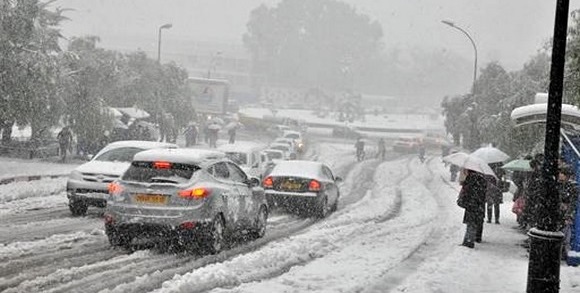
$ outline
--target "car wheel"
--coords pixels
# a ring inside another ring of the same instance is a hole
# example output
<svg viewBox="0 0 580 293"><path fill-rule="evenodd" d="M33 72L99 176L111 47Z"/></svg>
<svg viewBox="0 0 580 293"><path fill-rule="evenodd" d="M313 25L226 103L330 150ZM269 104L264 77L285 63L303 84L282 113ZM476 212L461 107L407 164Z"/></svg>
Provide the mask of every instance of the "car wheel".
<svg viewBox="0 0 580 293"><path fill-rule="evenodd" d="M333 212L337 211L338 207L338 203L340 195L338 193L336 199L331 208L331 212Z"/></svg>
<svg viewBox="0 0 580 293"><path fill-rule="evenodd" d="M82 216L86 214L88 207L86 204L81 201L69 201L69 208L73 216Z"/></svg>
<svg viewBox="0 0 580 293"><path fill-rule="evenodd" d="M255 221L255 227L253 231L252 232L252 236L256 238L261 238L265 235L267 224L268 212L266 207L262 206L259 211L257 217Z"/></svg>
<svg viewBox="0 0 580 293"><path fill-rule="evenodd" d="M316 214L319 218L323 218L327 217L330 212L330 208L328 205L328 200L326 194L321 201L319 203L316 210L317 210Z"/></svg>
<svg viewBox="0 0 580 293"><path fill-rule="evenodd" d="M224 233L225 229L225 225L223 219L220 215L217 215L212 222L212 224L207 238L206 249L210 254L214 254L219 253L223 249L225 241Z"/></svg>
<svg viewBox="0 0 580 293"><path fill-rule="evenodd" d="M118 231L111 231L111 228L106 228L106 234L107 234L110 245L116 247L122 247L129 250L132 239L130 236L125 234Z"/></svg>

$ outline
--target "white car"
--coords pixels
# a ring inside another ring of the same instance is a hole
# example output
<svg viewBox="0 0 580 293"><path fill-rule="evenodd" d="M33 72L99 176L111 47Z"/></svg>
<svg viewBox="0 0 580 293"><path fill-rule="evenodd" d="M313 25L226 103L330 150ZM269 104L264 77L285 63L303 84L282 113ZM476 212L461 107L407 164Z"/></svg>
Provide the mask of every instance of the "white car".
<svg viewBox="0 0 580 293"><path fill-rule="evenodd" d="M305 142L301 133L302 132L290 130L287 130L283 132L282 137L284 138L293 140L296 146L296 150L301 153L305 150Z"/></svg>
<svg viewBox="0 0 580 293"><path fill-rule="evenodd" d="M224 144L219 146L216 150L223 152L231 160L235 163L249 176L261 178L268 165L269 159L267 156L261 154L262 150L265 149L265 145L249 142L237 141L233 144Z"/></svg>
<svg viewBox="0 0 580 293"><path fill-rule="evenodd" d="M146 141L119 141L108 144L100 151L88 162L78 167L70 173L67 183L67 196L69 200L69 207L73 215L78 216L85 214L89 206L105 207L108 194L108 184L119 178L129 167L134 155L139 152L146 150L160 148L177 148L177 145L170 143Z"/></svg>
<svg viewBox="0 0 580 293"><path fill-rule="evenodd" d="M294 152L298 152L298 148L297 144L293 139L289 138L288 138L278 137L280 138L276 138L272 143L281 143L289 145L291 147L291 151Z"/></svg>
<svg viewBox="0 0 580 293"><path fill-rule="evenodd" d="M290 146L286 143L273 143L268 147L271 149L279 150L284 152L284 159L287 160L291 160L296 158L296 153L294 152L293 151L292 147Z"/></svg>

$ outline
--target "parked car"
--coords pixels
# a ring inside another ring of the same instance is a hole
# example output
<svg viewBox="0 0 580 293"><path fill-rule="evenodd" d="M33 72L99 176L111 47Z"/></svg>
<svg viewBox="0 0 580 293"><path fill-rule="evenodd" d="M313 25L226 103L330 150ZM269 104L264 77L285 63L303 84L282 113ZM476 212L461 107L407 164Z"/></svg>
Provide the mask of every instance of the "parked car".
<svg viewBox="0 0 580 293"><path fill-rule="evenodd" d="M78 216L85 214L89 206L105 207L108 194L108 184L119 178L129 167L134 155L139 152L150 149L159 148L178 148L176 144L160 142L144 141L118 141L109 144L102 149L88 162L78 167L71 172L67 181L66 187L70 210L73 215Z"/></svg>
<svg viewBox="0 0 580 293"><path fill-rule="evenodd" d="M419 147L422 143L422 140L418 137L399 137L393 144L393 150L396 152L404 153L408 153L417 152L419 148Z"/></svg>
<svg viewBox="0 0 580 293"><path fill-rule="evenodd" d="M330 168L323 163L312 161L297 161L283 161L277 164L268 176L263 180L262 185L265 190L267 199L270 206L279 206L294 211L306 212L312 215L323 218L337 209L340 193L337 183L343 179L334 176Z"/></svg>
<svg viewBox="0 0 580 293"><path fill-rule="evenodd" d="M268 207L258 178L247 176L245 172L222 153L214 150L190 149L157 149L138 153L121 179L110 184L110 195L105 216L105 231L112 246L130 247L134 238L160 237L174 241L188 250L200 249L212 253L218 253L223 249L226 237L244 231L256 238L264 236L268 214Z"/></svg>
<svg viewBox="0 0 580 293"><path fill-rule="evenodd" d="M244 172L249 176L253 176L261 179L269 159L267 156L261 156L261 151L266 148L265 145L250 142L238 141L233 144L224 144L219 146L216 150L223 152L231 160L241 167Z"/></svg>
<svg viewBox="0 0 580 293"><path fill-rule="evenodd" d="M364 136L362 134L354 128L353 127L341 126L334 126L332 130L332 136L334 137L346 139L356 139Z"/></svg>

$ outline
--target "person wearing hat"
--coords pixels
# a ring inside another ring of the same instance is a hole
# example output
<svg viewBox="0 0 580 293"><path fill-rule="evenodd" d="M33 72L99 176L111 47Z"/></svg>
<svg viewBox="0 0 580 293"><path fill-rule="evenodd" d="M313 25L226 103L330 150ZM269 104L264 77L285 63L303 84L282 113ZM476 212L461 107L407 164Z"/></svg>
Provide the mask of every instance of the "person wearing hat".
<svg viewBox="0 0 580 293"><path fill-rule="evenodd" d="M578 196L576 187L576 183L572 179L574 174L572 168L566 165L560 166L557 184L560 197L560 210L561 216L560 227L565 237L562 248L562 258L565 259L570 248L571 228L575 218L576 205Z"/></svg>

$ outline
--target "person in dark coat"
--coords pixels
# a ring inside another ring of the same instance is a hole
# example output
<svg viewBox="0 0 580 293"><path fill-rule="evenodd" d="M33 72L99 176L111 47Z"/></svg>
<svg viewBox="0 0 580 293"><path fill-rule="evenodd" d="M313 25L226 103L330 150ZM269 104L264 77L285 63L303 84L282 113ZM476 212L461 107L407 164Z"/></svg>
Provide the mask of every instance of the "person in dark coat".
<svg viewBox="0 0 580 293"><path fill-rule="evenodd" d="M542 168L543 161L544 159L542 154L537 154L530 162L530 167L534 170L529 175L525 189L526 199L526 203L524 209L524 214L525 220L530 229L536 227L539 221L540 204L543 200L545 193L545 184L543 179Z"/></svg>
<svg viewBox="0 0 580 293"><path fill-rule="evenodd" d="M470 248L474 248L474 242L478 242L480 236L478 234L484 220L485 214L485 199L486 185L487 183L485 177L480 173L470 170L466 170L467 174L460 193L458 203L462 202L461 206L465 209L464 213L463 222L466 226L466 230L462 245Z"/></svg>
<svg viewBox="0 0 580 293"><path fill-rule="evenodd" d="M487 184L486 191L487 220L488 224L492 222L492 216L495 215L495 223L500 224L499 220L500 216L500 204L503 203L503 194L501 190L498 186L498 179L490 175L485 175Z"/></svg>
<svg viewBox="0 0 580 293"><path fill-rule="evenodd" d="M197 142L198 130L196 125L192 123L190 123L186 128L184 132L184 134L186 141L186 147L189 147L195 145Z"/></svg>
<svg viewBox="0 0 580 293"><path fill-rule="evenodd" d="M568 251L570 251L570 246L572 226L574 222L575 218L578 195L578 191L576 187L576 182L572 181L573 172L571 167L565 165L560 168L557 185L560 198L560 207L561 217L560 228L565 236L565 241L563 242L562 253L563 260L567 257Z"/></svg>
<svg viewBox="0 0 580 293"><path fill-rule="evenodd" d="M61 161L64 162L66 161L66 156L68 151L71 149L72 145L73 136L69 126L66 126L62 128L62 130L58 133L57 137L59 144L59 152L61 157Z"/></svg>

